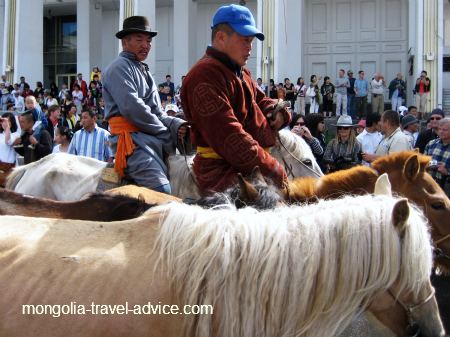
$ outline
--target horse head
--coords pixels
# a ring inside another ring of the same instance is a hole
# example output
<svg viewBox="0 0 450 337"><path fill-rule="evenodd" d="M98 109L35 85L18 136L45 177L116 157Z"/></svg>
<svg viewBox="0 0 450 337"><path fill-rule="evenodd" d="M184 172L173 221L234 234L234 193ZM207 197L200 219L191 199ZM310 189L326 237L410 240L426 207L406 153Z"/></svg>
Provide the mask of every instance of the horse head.
<svg viewBox="0 0 450 337"><path fill-rule="evenodd" d="M318 178L324 175L323 174L314 156L310 147L303 138L287 130L280 130L277 144L273 146L270 152L273 157L282 164L290 180L299 177L314 177Z"/></svg>
<svg viewBox="0 0 450 337"><path fill-rule="evenodd" d="M429 164L431 158L412 151L395 153L378 159L372 163L372 167L380 174L387 173L392 184L392 189L409 200L421 207L432 226L432 237L436 248L435 255L435 262L443 271L450 272L450 200L439 185L426 170Z"/></svg>
<svg viewBox="0 0 450 337"><path fill-rule="evenodd" d="M398 336L421 336L438 337L446 335L440 318L434 290L431 284L430 280L423 282L421 287L417 287L407 290L406 283L397 279L389 289L376 295L371 302L369 309L376 319L382 323ZM392 213L392 222L402 239L409 225L408 220L410 212L410 208L407 200L404 199L397 202L394 207ZM391 192L385 188L382 194L388 194ZM383 180L389 182L384 174ZM407 252L402 248L402 253ZM385 183L380 182L381 186Z"/></svg>

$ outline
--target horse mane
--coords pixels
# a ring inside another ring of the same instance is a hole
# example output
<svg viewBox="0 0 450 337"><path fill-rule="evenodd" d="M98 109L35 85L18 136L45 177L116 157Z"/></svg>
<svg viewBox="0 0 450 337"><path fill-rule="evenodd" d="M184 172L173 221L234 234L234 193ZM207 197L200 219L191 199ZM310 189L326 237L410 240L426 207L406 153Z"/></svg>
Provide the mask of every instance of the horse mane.
<svg viewBox="0 0 450 337"><path fill-rule="evenodd" d="M372 193L374 185L378 176L376 172L370 168L365 166L357 166L352 168L331 173L324 176L319 179L307 177L296 178L289 184L291 200L300 201L306 201L311 198L315 197L320 198L331 198L340 196L344 194L358 194ZM355 187L360 187L360 193L358 193Z"/></svg>
<svg viewBox="0 0 450 337"><path fill-rule="evenodd" d="M284 201L283 197L279 192L277 187L272 183L267 184L266 182L260 181L258 179L254 179L251 183L258 193L257 199L252 201L241 200L241 187L238 183L222 192L216 192L211 195L203 197L194 203L205 208L209 208L219 206L242 208L250 206L259 210L272 209Z"/></svg>
<svg viewBox="0 0 450 337"><path fill-rule="evenodd" d="M397 152L378 158L373 162L372 161L371 166L381 174L386 172L390 172L396 170L403 170L404 165L409 158L414 155L418 156L420 166L420 170L423 172L430 161L431 157L420 153L415 151L404 151L400 152Z"/></svg>
<svg viewBox="0 0 450 337"><path fill-rule="evenodd" d="M10 172L7 176L6 179L5 188L10 190L14 190L26 171L26 169L22 166L15 166Z"/></svg>
<svg viewBox="0 0 450 337"><path fill-rule="evenodd" d="M179 197L183 199L200 199L200 193L198 189L192 169L193 162L195 155L187 156L177 154L169 156L168 160L169 176L169 180L171 184L172 188L172 194Z"/></svg>
<svg viewBox="0 0 450 337"><path fill-rule="evenodd" d="M392 212L396 199L391 197L366 195L352 198L348 197L304 206L280 207L269 211L259 212L252 208L209 210L187 205L167 205L160 208L166 214L155 248L159 255L158 263L168 274L171 285L182 303L212 306L221 319L217 320L211 315L185 316L182 336L210 337L249 336L265 337L280 336L332 336L341 332L377 292L389 288L397 279L402 289L417 294L427 281L432 264L432 251L426 221L420 211L412 206L406 229L401 237L392 224Z"/></svg>

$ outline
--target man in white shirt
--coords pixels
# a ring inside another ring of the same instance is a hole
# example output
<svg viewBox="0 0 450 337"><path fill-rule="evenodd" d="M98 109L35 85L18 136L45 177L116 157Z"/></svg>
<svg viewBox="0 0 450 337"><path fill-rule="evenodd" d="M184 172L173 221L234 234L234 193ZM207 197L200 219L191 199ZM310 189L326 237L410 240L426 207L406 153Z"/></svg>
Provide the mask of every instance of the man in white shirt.
<svg viewBox="0 0 450 337"><path fill-rule="evenodd" d="M372 112L374 113L378 112L381 116L383 114L384 110L384 95L385 83L384 78L381 74L377 73L374 76L373 80L371 82L372 94L372 98L371 102L372 106Z"/></svg>
<svg viewBox="0 0 450 337"><path fill-rule="evenodd" d="M381 116L377 113L367 114L366 124L366 128L361 134L357 136L357 140L361 145L361 151L364 158L364 154L374 154L377 147L383 137L380 131L381 126L380 124ZM370 166L370 163L364 160L362 162L363 165Z"/></svg>
<svg viewBox="0 0 450 337"><path fill-rule="evenodd" d="M410 141L406 135L401 131L400 126L400 121L399 114L395 111L391 110L387 110L382 114L381 121L381 128L384 136L379 144L376 149L375 154L363 154L363 159L368 162L373 162L376 158L390 154L390 153L403 151L412 150L412 147Z"/></svg>

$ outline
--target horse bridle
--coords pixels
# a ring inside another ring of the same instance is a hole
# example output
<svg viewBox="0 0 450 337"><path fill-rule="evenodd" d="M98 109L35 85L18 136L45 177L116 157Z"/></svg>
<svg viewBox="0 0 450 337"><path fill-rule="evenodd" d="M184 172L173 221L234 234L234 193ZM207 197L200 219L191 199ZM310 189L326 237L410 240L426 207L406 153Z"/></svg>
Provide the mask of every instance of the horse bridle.
<svg viewBox="0 0 450 337"><path fill-rule="evenodd" d="M414 310L416 310L426 304L435 297L435 290L433 287L430 295L423 300L416 304L407 304L394 295L390 288L388 290L389 295L394 299L394 301L398 302L405 311L407 315L408 320L407 335L409 337L418 337L420 334L420 330L418 326L414 320L412 316Z"/></svg>
<svg viewBox="0 0 450 337"><path fill-rule="evenodd" d="M436 247L434 249L434 253L436 258L442 258L449 259L450 261L450 254L447 254L442 251L443 250L437 247L438 244L443 242L450 238L450 234L447 235L434 242Z"/></svg>

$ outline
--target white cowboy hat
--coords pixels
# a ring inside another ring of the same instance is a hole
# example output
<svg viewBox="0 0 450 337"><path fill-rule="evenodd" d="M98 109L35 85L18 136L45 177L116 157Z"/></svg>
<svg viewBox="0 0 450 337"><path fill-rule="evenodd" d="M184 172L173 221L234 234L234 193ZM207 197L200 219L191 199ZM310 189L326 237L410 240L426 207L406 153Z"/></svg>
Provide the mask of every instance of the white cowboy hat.
<svg viewBox="0 0 450 337"><path fill-rule="evenodd" d="M351 117L347 115L344 115L340 116L336 124L332 124L337 127L343 126L344 127L348 127L357 126L357 124L354 124Z"/></svg>

